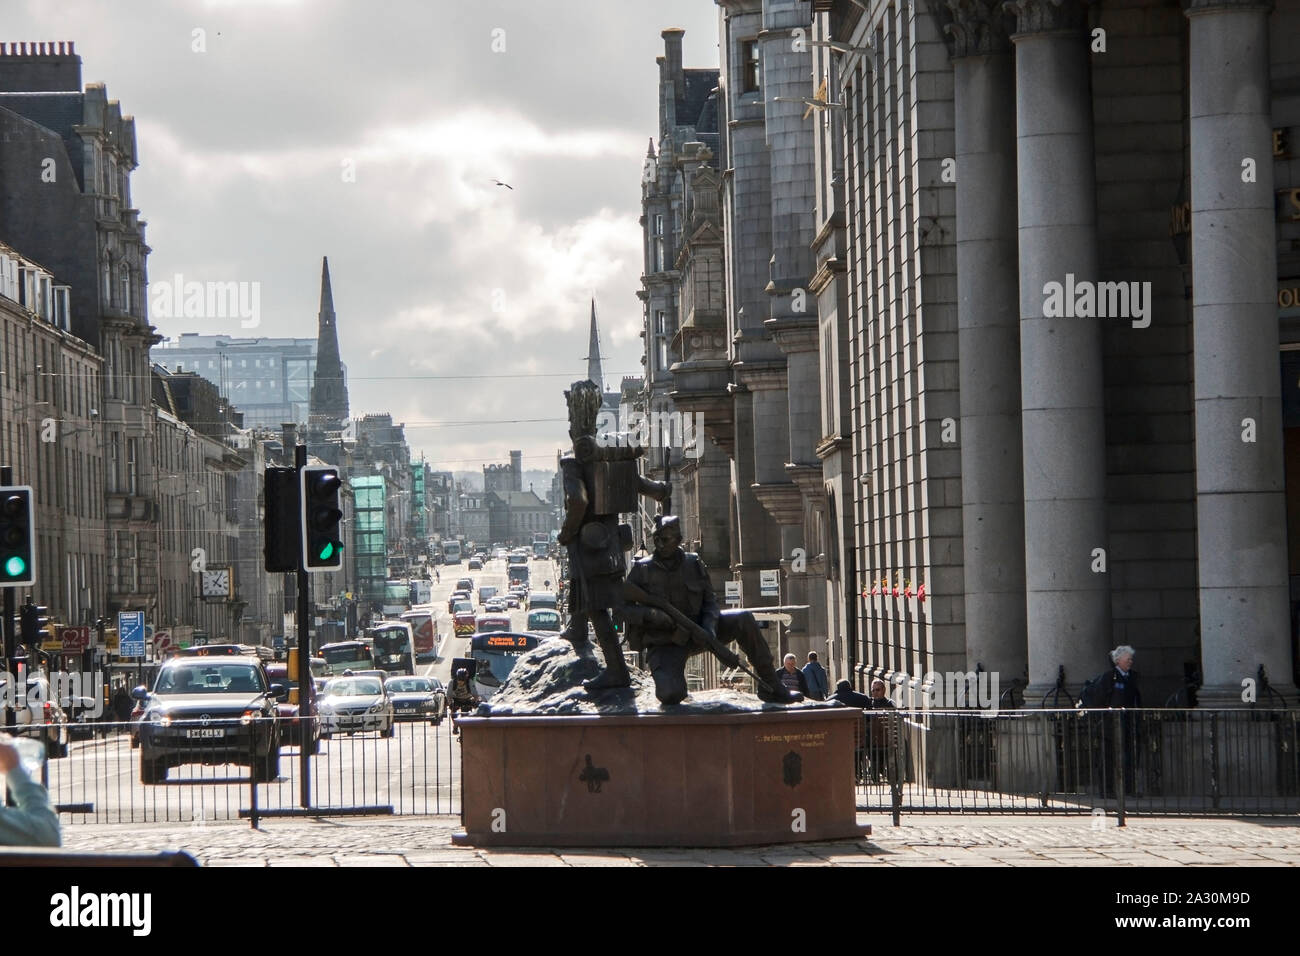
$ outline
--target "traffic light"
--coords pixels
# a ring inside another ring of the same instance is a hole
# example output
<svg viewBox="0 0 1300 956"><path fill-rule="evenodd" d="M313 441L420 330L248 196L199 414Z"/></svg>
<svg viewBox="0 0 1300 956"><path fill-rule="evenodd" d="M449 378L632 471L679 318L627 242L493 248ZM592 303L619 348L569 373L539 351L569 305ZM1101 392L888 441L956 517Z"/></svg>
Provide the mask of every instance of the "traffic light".
<svg viewBox="0 0 1300 956"><path fill-rule="evenodd" d="M297 470L292 467L268 467L265 472L264 491L264 552L266 571L271 572L298 571L302 549L300 524L299 489Z"/></svg>
<svg viewBox="0 0 1300 956"><path fill-rule="evenodd" d="M32 504L32 490L30 486L0 486L0 587L31 586L34 582L34 520Z"/></svg>
<svg viewBox="0 0 1300 956"><path fill-rule="evenodd" d="M29 649L29 653L40 646L45 638L43 632L50 622L48 607L31 604L26 604L21 609L21 627L22 643Z"/></svg>
<svg viewBox="0 0 1300 956"><path fill-rule="evenodd" d="M302 568L309 572L327 572L342 568L342 555L340 494L341 482L337 468L326 466L307 466L302 469L300 491L302 538Z"/></svg>

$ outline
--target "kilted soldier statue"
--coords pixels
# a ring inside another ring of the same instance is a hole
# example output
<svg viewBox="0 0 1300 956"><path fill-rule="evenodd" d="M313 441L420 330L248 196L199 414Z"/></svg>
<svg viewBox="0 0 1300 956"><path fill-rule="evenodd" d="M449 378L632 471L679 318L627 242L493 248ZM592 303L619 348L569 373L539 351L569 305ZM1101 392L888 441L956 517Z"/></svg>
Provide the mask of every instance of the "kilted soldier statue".
<svg viewBox="0 0 1300 956"><path fill-rule="evenodd" d="M610 612L623 604L623 585L627 570L625 555L633 546L631 527L619 523L619 514L637 511L639 494L664 503L671 493L669 484L643 478L636 465L645 450L607 435L597 440L597 421L603 398L601 387L589 380L574 383L566 393L573 452L560 459L566 515L557 540L568 548L570 576L570 622L563 636L578 648L587 642L587 623L592 624L606 664L603 672L583 684L588 693L629 686L630 679Z"/></svg>

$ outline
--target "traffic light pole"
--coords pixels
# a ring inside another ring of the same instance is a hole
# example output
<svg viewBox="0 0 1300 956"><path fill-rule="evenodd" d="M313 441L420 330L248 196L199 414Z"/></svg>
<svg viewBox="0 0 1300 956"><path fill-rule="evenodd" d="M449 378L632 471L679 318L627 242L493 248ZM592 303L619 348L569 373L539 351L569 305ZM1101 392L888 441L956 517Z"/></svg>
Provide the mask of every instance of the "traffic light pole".
<svg viewBox="0 0 1300 956"><path fill-rule="evenodd" d="M3 622L4 664L9 681L16 680L15 670L16 640L14 620L15 610L15 602L14 589L6 586L3 590ZM12 470L10 465L0 466L0 485L9 486L12 482ZM5 707L5 727L16 727L16 709L12 707ZM16 707L17 687L9 687L9 695L13 697Z"/></svg>
<svg viewBox="0 0 1300 956"><path fill-rule="evenodd" d="M297 609L296 620L298 660L300 755L300 803L303 810L311 807L310 777L311 771L309 739L312 735L309 729L309 722L315 718L313 684L310 666L311 654L309 604L309 577L300 554L297 571ZM295 469L299 476L307 463L307 447L299 443L295 449Z"/></svg>

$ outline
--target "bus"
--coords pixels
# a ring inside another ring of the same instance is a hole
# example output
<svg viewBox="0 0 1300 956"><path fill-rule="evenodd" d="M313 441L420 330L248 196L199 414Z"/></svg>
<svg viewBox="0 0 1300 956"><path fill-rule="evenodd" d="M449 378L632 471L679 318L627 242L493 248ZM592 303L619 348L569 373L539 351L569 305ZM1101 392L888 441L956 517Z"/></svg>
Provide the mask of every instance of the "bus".
<svg viewBox="0 0 1300 956"><path fill-rule="evenodd" d="M541 639L536 635L511 632L476 633L471 640L471 656L476 662L473 683L474 692L484 700L490 699L510 674L520 656L538 646Z"/></svg>
<svg viewBox="0 0 1300 956"><path fill-rule="evenodd" d="M532 546L533 550L533 555L536 560L543 560L547 558L549 551L549 542L534 542Z"/></svg>
<svg viewBox="0 0 1300 956"><path fill-rule="evenodd" d="M372 657L375 667L394 675L415 675L415 657L412 625L408 622L382 622L369 629L368 633L373 640L373 650Z"/></svg>
<svg viewBox="0 0 1300 956"><path fill-rule="evenodd" d="M509 586L513 586L519 584L528 585L530 576L529 572L529 568L527 564L513 564L508 566L507 570Z"/></svg>
<svg viewBox="0 0 1300 956"><path fill-rule="evenodd" d="M385 584L384 595L381 606L384 616L395 617L408 610L412 603L409 585L405 580L387 580Z"/></svg>
<svg viewBox="0 0 1300 956"><path fill-rule="evenodd" d="M414 607L400 616L401 620L411 625L413 631L415 652L417 662L431 660L436 657L437 646L436 616L432 605Z"/></svg>
<svg viewBox="0 0 1300 956"><path fill-rule="evenodd" d="M449 565L461 563L462 548L460 542L456 541L444 541L442 545L443 559L443 563Z"/></svg>
<svg viewBox="0 0 1300 956"><path fill-rule="evenodd" d="M368 670L374 668L374 660L370 644L362 641L344 641L324 645L320 649L320 657L325 660L329 677L340 675L346 670Z"/></svg>

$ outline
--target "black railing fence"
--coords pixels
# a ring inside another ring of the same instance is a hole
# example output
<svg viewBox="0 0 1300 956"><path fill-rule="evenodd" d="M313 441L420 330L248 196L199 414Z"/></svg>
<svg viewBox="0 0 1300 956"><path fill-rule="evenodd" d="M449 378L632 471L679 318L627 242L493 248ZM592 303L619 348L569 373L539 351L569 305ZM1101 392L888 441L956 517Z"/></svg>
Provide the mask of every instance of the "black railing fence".
<svg viewBox="0 0 1300 956"><path fill-rule="evenodd" d="M855 755L859 809L892 813L957 812L1090 814L1099 810L1124 815L1300 815L1300 709L1056 709L1052 710L865 711Z"/></svg>
<svg viewBox="0 0 1300 956"><path fill-rule="evenodd" d="M1300 709L1126 709L864 711L854 755L859 810L891 814L896 823L906 813L1117 814L1122 822L1126 815L1300 815ZM289 723L260 719L178 721L170 725L98 724L94 737L73 739L65 756L50 756L44 771L51 798L67 823L187 822L191 824L290 815L401 814L459 814L462 808L460 747L450 717L441 723L406 721L349 735L326 723L324 739L306 723L310 769L309 806L303 806L297 729Z"/></svg>
<svg viewBox="0 0 1300 956"><path fill-rule="evenodd" d="M72 742L66 756L47 760L44 774L51 798L65 821L75 823L190 822L199 827L206 822L294 814L456 814L460 812L460 753L450 718L438 725L425 721L395 722L388 737L383 731L335 732L320 740L306 721L310 767L309 807L303 807L297 730L284 737L288 724L272 719L176 721L162 728L129 724L97 724L95 737Z"/></svg>

